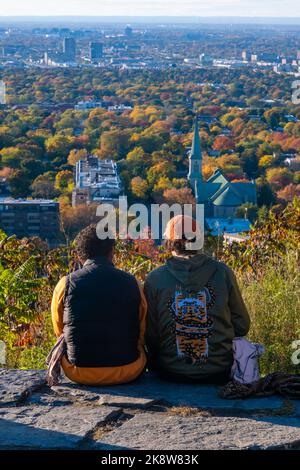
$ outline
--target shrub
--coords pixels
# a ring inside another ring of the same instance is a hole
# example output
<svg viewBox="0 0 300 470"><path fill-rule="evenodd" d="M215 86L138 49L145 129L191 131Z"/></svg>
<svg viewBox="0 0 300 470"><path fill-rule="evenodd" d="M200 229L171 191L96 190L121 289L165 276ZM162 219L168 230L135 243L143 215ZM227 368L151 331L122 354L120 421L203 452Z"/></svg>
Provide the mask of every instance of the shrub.
<svg viewBox="0 0 300 470"><path fill-rule="evenodd" d="M297 257L296 252L292 251L282 258L282 262L279 266L271 262L266 265L264 275L258 279L252 279L250 282L241 272L238 277L244 299L247 305L251 319L251 329L249 335L250 340L264 344L266 349L260 360L261 369L262 373L269 373L275 371L299 372L299 366L292 365L291 358L293 351L291 346L293 341L300 340L300 303L299 272L297 264Z"/></svg>

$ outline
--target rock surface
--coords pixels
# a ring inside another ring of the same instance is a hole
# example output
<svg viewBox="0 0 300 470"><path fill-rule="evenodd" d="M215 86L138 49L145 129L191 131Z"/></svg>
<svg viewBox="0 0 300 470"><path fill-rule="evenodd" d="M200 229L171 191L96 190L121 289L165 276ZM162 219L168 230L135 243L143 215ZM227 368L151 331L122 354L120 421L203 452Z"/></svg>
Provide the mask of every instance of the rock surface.
<svg viewBox="0 0 300 470"><path fill-rule="evenodd" d="M83 407L66 406L46 408L41 406L31 407L24 406L16 408L0 408L0 449L10 448L21 449L71 449L75 447L87 437L89 432L99 425L116 416L116 410L106 407L102 407L98 408L96 413L93 408Z"/></svg>
<svg viewBox="0 0 300 470"><path fill-rule="evenodd" d="M29 394L33 391L37 389L45 384L45 371L23 370L12 370L0 369L0 404L9 404L19 402L25 398Z"/></svg>
<svg viewBox="0 0 300 470"><path fill-rule="evenodd" d="M97 444L99 449L116 449L117 445L120 449L165 450L222 450L269 449L288 446L292 443L300 443L300 424L298 419L270 418L263 418L209 417L201 416L191 417L169 416L164 417L155 415L149 416L144 414L135 417L127 422L121 427L104 436ZM130 442L132 447L127 446Z"/></svg>
<svg viewBox="0 0 300 470"><path fill-rule="evenodd" d="M57 394L78 400L100 400L100 403L110 405L124 407L146 407L159 402L167 403L172 406L185 406L203 409L222 410L246 411L261 410L280 410L283 405L283 400L276 396L267 398L240 400L226 400L218 397L218 387L212 386L181 384L176 384L163 381L151 374L145 374L144 376L132 383L110 387L85 387L70 383L66 383L51 389Z"/></svg>
<svg viewBox="0 0 300 470"><path fill-rule="evenodd" d="M146 450L225 449L251 449L300 448L300 401L289 401L277 396L266 398L239 400L225 400L218 397L218 387L167 383L150 374L146 374L134 383L111 387L88 387L72 384L66 378L59 386L48 388L45 384L45 371L25 371L0 369L0 449L142 449Z"/></svg>

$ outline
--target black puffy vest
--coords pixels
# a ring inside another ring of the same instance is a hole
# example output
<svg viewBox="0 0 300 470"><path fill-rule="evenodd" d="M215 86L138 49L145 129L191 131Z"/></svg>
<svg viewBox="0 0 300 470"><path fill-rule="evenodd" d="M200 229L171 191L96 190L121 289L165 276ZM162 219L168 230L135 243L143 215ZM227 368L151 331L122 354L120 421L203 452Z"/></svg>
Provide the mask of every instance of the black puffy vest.
<svg viewBox="0 0 300 470"><path fill-rule="evenodd" d="M118 269L105 257L100 257L93 260L88 260L81 269L69 275L67 279L64 301L64 334L67 347L67 356L70 363L79 367L110 367L126 365L137 360L139 354L137 349L139 334L139 308L141 297L137 282L133 276Z"/></svg>

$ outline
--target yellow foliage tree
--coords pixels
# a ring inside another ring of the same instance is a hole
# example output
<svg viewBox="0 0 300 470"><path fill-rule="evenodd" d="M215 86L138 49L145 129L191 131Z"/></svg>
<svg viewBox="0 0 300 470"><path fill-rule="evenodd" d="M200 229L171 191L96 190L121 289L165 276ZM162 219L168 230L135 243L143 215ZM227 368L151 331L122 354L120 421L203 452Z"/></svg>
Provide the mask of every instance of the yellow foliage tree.
<svg viewBox="0 0 300 470"><path fill-rule="evenodd" d="M271 166L274 159L275 158L271 155L263 155L259 160L259 167L264 168Z"/></svg>
<svg viewBox="0 0 300 470"><path fill-rule="evenodd" d="M146 198L147 194L147 192L149 188L148 184L146 180L138 176L136 177L134 177L131 181L131 190L134 195L139 198L144 199Z"/></svg>
<svg viewBox="0 0 300 470"><path fill-rule="evenodd" d="M69 154L68 157L68 163L73 166L75 166L78 161L86 159L88 155L88 153L86 149L72 149Z"/></svg>

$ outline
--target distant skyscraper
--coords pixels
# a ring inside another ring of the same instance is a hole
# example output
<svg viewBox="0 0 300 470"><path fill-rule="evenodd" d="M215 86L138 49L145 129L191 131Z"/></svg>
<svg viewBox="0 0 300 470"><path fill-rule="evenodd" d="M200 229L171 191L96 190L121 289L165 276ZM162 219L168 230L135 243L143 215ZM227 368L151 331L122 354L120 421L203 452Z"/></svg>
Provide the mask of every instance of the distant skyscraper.
<svg viewBox="0 0 300 470"><path fill-rule="evenodd" d="M133 30L128 24L125 29L125 34L127 37L131 37L133 33Z"/></svg>
<svg viewBox="0 0 300 470"><path fill-rule="evenodd" d="M243 52L242 50L242 60L244 61L248 61L249 59L249 55L248 51L244 50Z"/></svg>
<svg viewBox="0 0 300 470"><path fill-rule="evenodd" d="M206 53L201 53L199 56L200 65L212 65L213 63L213 58L205 54Z"/></svg>
<svg viewBox="0 0 300 470"><path fill-rule="evenodd" d="M96 61L102 58L103 54L103 44L98 42L91 42L89 45L90 60L93 62L94 61Z"/></svg>
<svg viewBox="0 0 300 470"><path fill-rule="evenodd" d="M71 62L75 62L76 58L76 43L75 39L70 37L67 37L63 39L63 53L65 57L66 61Z"/></svg>
<svg viewBox="0 0 300 470"><path fill-rule="evenodd" d="M45 65L49 65L49 59L48 52L45 52L44 55L44 59L43 61Z"/></svg>
<svg viewBox="0 0 300 470"><path fill-rule="evenodd" d="M6 104L6 86L4 81L2 80L0 80L0 104Z"/></svg>

